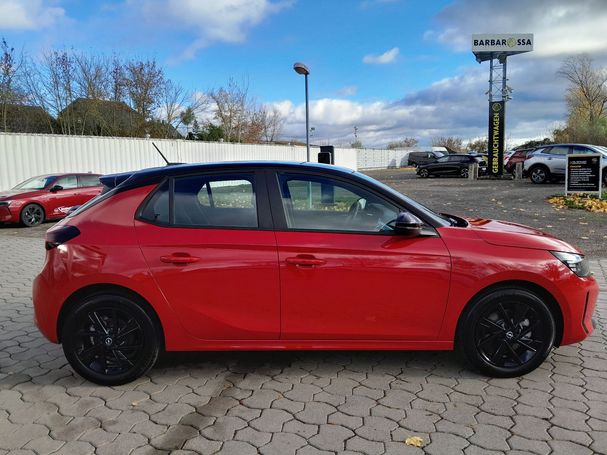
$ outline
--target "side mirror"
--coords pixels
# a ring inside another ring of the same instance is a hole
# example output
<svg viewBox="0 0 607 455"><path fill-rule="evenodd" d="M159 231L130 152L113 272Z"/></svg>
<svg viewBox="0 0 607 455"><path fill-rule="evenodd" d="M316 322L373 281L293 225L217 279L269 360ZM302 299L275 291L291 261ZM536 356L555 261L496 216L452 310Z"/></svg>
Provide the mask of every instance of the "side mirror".
<svg viewBox="0 0 607 455"><path fill-rule="evenodd" d="M63 187L60 185L55 185L49 189L50 192L55 193L58 191L63 190Z"/></svg>
<svg viewBox="0 0 607 455"><path fill-rule="evenodd" d="M400 212L397 217L394 225L394 229L396 234L408 237L414 237L420 235L422 228L423 224L421 220L415 216L407 212Z"/></svg>

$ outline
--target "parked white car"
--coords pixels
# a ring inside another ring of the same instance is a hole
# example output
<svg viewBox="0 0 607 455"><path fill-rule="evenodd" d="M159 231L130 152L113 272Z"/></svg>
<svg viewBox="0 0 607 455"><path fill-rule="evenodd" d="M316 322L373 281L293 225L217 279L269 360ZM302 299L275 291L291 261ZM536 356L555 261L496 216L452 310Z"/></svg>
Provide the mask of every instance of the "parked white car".
<svg viewBox="0 0 607 455"><path fill-rule="evenodd" d="M530 178L531 182L538 184L546 182L555 179L564 178L566 170L566 157L570 154L577 154L600 153L602 156L602 166L603 184L607 187L607 147L584 144L553 144L537 148L524 162L524 173Z"/></svg>

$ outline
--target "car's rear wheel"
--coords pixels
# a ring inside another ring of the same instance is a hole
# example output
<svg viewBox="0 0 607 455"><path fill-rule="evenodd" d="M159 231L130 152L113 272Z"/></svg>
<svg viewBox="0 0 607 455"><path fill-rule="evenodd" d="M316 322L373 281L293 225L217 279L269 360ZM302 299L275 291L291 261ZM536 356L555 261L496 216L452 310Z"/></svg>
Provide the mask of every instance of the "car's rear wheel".
<svg viewBox="0 0 607 455"><path fill-rule="evenodd" d="M529 174L531 181L536 184L541 184L547 182L551 178L550 172L546 167L542 166L537 166L530 169Z"/></svg>
<svg viewBox="0 0 607 455"><path fill-rule="evenodd" d="M44 221L45 217L45 213L43 207L37 204L33 203L27 205L23 208L21 212L20 219L23 225L27 227L33 227L39 225Z"/></svg>
<svg viewBox="0 0 607 455"><path fill-rule="evenodd" d="M420 172L419 173L420 177L424 178L428 178L429 176L429 171L426 169L422 169L418 171Z"/></svg>
<svg viewBox="0 0 607 455"><path fill-rule="evenodd" d="M469 173L468 168L462 168L460 171L460 176L464 178L468 178Z"/></svg>
<svg viewBox="0 0 607 455"><path fill-rule="evenodd" d="M132 300L122 295L110 294L98 294L87 298L73 309L67 316L62 331L63 350L67 359L76 372L89 381L103 385L118 385L130 382L144 374L153 366L159 354L160 346L158 334L153 320L145 309Z"/></svg>
<svg viewBox="0 0 607 455"><path fill-rule="evenodd" d="M513 377L523 375L537 368L547 357L555 342L556 325L551 311L542 299L528 290L513 288L493 291L472 303L462 316L458 330L458 347L463 353L468 362L485 374L495 377Z"/></svg>

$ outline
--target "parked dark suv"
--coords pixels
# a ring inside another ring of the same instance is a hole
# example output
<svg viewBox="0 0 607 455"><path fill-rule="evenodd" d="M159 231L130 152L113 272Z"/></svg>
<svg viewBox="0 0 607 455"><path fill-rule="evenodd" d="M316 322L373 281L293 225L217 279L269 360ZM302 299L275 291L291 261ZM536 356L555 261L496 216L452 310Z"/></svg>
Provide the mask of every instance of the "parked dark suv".
<svg viewBox="0 0 607 455"><path fill-rule="evenodd" d="M408 165L417 167L418 166L434 162L439 158L443 157L445 155L443 152L435 151L427 151L423 152L411 152L408 156Z"/></svg>
<svg viewBox="0 0 607 455"><path fill-rule="evenodd" d="M487 162L481 157L458 154L452 154L452 155L441 157L435 162L423 165L417 167L417 173L420 177L425 178L434 175L450 175L468 178L468 168L471 164L478 163L479 165L479 174L485 174L487 169Z"/></svg>

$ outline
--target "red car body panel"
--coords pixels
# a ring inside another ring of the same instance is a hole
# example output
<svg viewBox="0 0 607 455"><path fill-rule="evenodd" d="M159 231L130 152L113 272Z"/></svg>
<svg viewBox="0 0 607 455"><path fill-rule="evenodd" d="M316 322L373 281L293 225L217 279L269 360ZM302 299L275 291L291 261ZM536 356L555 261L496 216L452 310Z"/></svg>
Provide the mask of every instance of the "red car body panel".
<svg viewBox="0 0 607 455"><path fill-rule="evenodd" d="M88 209L85 215L62 220L50 232L67 224L79 228L80 235L48 251L43 270L35 280L33 294L36 324L51 342L60 342L60 313L72 296L94 286L111 285L130 290L150 304L161 322L166 350L364 349L452 349L460 314L475 295L493 285L506 282L525 282L548 292L563 315L562 345L582 341L592 330L591 318L599 291L594 277L580 278L552 255L549 250L577 252L565 242L525 226L488 220L470 220L468 227L439 227L436 236L405 238L397 235L259 230L163 227L135 219L138 208L156 184L120 192ZM177 265L165 258L189 256L195 260Z"/></svg>
<svg viewBox="0 0 607 455"><path fill-rule="evenodd" d="M6 206L0 205L0 223L19 223L22 209L29 204L34 203L40 205L44 210L46 220L53 220L65 217L72 207L82 205L100 193L103 185L81 187L61 190L54 192L49 191L57 181L65 177L85 175L86 176L98 176L98 174L69 173L71 174L57 174L56 178L50 181L43 190L18 190L0 191L0 202L7 200L11 201L10 206Z"/></svg>
<svg viewBox="0 0 607 455"><path fill-rule="evenodd" d="M307 232L277 232L281 273L282 339L353 339L436 340L439 331L449 292L450 260L448 251L440 237L403 238L398 236ZM299 258L307 259L311 257L322 258L323 264L314 267L300 266L293 263Z"/></svg>

